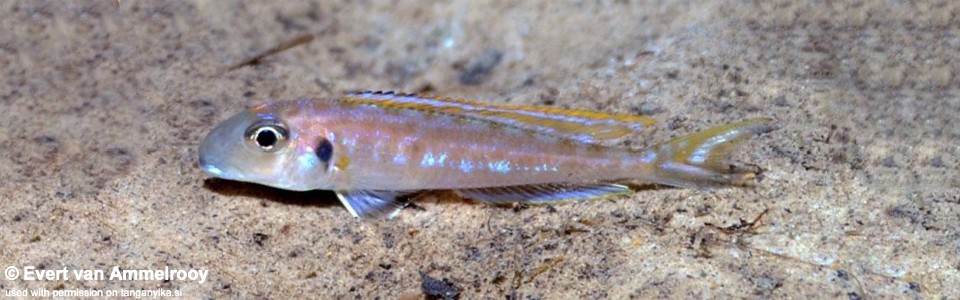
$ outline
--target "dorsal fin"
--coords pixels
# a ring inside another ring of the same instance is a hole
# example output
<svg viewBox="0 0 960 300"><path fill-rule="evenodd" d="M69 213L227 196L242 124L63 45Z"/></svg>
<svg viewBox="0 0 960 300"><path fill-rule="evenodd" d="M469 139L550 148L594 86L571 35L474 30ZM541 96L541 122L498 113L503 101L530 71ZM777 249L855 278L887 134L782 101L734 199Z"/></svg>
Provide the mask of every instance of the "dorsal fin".
<svg viewBox="0 0 960 300"><path fill-rule="evenodd" d="M373 105L385 108L406 109L451 114L480 120L493 122L550 135L591 143L614 141L653 125L653 119L640 116L602 113L593 111L517 105L491 104L458 99L408 94L398 94L391 92L368 92L348 93L341 101L347 103Z"/></svg>

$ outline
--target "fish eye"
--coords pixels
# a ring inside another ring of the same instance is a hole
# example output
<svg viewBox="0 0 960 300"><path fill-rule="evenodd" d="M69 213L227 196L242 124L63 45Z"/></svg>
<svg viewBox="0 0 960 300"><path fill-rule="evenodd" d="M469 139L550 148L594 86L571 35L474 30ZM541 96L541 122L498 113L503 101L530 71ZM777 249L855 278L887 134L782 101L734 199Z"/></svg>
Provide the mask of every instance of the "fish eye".
<svg viewBox="0 0 960 300"><path fill-rule="evenodd" d="M264 151L271 151L277 149L278 145L283 142L288 138L286 129L280 124L274 122L264 123L261 122L253 125L246 132L247 139Z"/></svg>

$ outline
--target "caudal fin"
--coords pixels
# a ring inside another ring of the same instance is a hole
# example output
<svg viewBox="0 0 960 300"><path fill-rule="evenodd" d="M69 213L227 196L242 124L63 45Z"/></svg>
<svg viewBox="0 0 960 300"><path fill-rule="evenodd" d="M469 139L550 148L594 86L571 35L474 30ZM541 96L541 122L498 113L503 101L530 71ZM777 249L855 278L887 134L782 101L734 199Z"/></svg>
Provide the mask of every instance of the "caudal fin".
<svg viewBox="0 0 960 300"><path fill-rule="evenodd" d="M751 172L738 172L732 169L728 161L733 151L750 138L755 135L772 131L771 118L758 118L715 127L693 134L677 138L655 146L653 150L656 154L653 168L654 174L650 180L657 183L673 186L698 188L745 184L747 180L752 179L755 174Z"/></svg>

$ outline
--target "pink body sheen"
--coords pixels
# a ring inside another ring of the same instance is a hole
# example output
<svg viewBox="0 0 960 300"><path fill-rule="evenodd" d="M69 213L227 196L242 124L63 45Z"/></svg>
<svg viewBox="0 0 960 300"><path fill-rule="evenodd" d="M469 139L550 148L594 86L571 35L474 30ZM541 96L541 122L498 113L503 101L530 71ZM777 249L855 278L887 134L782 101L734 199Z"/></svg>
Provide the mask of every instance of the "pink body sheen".
<svg viewBox="0 0 960 300"><path fill-rule="evenodd" d="M656 157L652 151L645 156L633 150L589 144L519 129L506 125L451 115L411 110L390 110L373 106L321 101L299 101L286 104L300 106L295 109L279 109L292 127L301 128L301 135L312 133L302 128L323 128L325 132L314 132L329 139L336 146L335 164L342 168L331 180L337 183L332 189L408 190L473 188L532 184L614 180L643 177L647 164ZM317 183L317 188L329 188L323 183Z"/></svg>

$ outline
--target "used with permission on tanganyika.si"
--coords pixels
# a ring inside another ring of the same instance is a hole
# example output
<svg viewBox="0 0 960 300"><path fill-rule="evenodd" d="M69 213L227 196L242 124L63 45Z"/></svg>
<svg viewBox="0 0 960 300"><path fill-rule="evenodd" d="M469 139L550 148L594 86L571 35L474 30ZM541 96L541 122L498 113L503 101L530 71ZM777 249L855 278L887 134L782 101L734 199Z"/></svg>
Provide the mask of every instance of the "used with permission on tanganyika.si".
<svg viewBox="0 0 960 300"><path fill-rule="evenodd" d="M641 149L610 145L655 124L648 117L581 110L528 106L491 104L456 99L384 92L357 92L334 99L307 99L264 104L237 114L215 127L200 144L199 166L207 173L218 178L249 182L295 191L332 190L351 214L357 217L395 216L406 204L399 197L426 190L451 190L462 197L493 204L519 203L542 204L611 196L630 192L627 182L652 183L678 187L703 188L744 185L754 177L755 173L732 167L728 160L735 149L754 135L771 131L772 119L763 117L718 126Z"/></svg>

